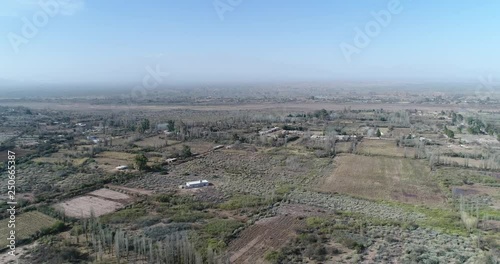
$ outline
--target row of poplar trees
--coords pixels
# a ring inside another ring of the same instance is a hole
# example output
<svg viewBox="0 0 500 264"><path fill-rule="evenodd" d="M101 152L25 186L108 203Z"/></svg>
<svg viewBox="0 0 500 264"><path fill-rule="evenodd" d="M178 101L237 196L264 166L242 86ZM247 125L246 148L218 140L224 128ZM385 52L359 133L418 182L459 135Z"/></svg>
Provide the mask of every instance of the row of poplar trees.
<svg viewBox="0 0 500 264"><path fill-rule="evenodd" d="M143 235L138 235L127 232L120 229L107 226L100 223L99 219L92 215L90 218L82 220L81 233L85 235L86 243L91 246L95 255L96 262L101 263L105 263L107 259L115 257L118 263L135 263L196 264L200 263L221 264L229 263L228 257L220 257L216 253L209 249L204 257L195 249L193 244L189 240L189 236L187 231L179 231L165 236L160 240L154 240Z"/></svg>

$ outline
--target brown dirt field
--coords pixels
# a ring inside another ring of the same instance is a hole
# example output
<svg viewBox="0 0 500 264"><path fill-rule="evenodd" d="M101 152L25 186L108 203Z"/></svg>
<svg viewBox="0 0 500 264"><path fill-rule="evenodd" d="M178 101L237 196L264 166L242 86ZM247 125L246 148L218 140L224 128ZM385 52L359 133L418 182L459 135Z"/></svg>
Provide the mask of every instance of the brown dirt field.
<svg viewBox="0 0 500 264"><path fill-rule="evenodd" d="M117 210L124 207L127 203L131 201L131 197L125 194L103 188L92 192L84 196L77 197L70 200L59 203L53 206L57 209L63 210L67 216L78 218L85 218L91 216L91 211L93 210L95 216L99 216L116 211Z"/></svg>
<svg viewBox="0 0 500 264"><path fill-rule="evenodd" d="M78 218L86 218L91 216L91 211L93 210L95 216L99 216L116 211L125 206L122 204L117 202L111 201L96 197L88 196L81 196L68 201L59 203L54 206L57 209L62 209L67 216Z"/></svg>
<svg viewBox="0 0 500 264"><path fill-rule="evenodd" d="M445 197L438 186L430 174L430 170L424 161L410 159L394 158L378 156L365 156L346 154L335 157L336 167L331 175L317 186L318 191L342 193L377 200L391 200L414 204L444 205Z"/></svg>
<svg viewBox="0 0 500 264"><path fill-rule="evenodd" d="M376 155L396 157L405 157L405 148L397 146L395 140L376 139L370 140L372 139L365 139L357 146L357 153L367 155ZM413 158L415 154L415 150L410 147L406 147L406 157Z"/></svg>
<svg viewBox="0 0 500 264"><path fill-rule="evenodd" d="M304 221L291 216L277 216L264 219L258 221L253 225L243 231L238 238L230 243L229 247L229 251L231 255L230 260L231 263L265 263L263 258L267 251L280 248L290 239L295 236L295 228L305 225Z"/></svg>

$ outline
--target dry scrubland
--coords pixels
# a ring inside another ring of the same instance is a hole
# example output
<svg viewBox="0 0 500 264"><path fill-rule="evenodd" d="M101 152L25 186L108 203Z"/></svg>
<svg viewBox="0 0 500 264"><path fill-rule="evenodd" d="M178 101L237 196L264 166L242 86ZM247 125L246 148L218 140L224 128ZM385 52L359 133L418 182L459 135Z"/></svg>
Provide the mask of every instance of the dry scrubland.
<svg viewBox="0 0 500 264"><path fill-rule="evenodd" d="M371 157L355 155L340 155L335 158L335 168L330 176L319 184L319 191L343 193L355 196L378 200L390 200L416 204L441 205L444 203L444 196L441 192L437 183L431 176L430 170L424 161L418 160L375 156Z"/></svg>

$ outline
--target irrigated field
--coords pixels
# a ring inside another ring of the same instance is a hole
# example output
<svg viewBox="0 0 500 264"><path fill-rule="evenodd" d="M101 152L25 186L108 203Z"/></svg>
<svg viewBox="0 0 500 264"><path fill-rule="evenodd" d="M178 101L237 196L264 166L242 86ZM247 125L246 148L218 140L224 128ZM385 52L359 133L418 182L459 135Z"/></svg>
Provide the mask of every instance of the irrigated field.
<svg viewBox="0 0 500 264"><path fill-rule="evenodd" d="M33 235L37 232L44 228L48 228L54 225L57 221L57 220L40 212L36 211L31 211L26 213L21 214L16 217L15 235L17 241L28 238ZM11 230L8 226L9 219L4 219L0 221L0 233L3 237L0 241L0 247L3 248L7 246L9 241L7 239L8 235Z"/></svg>
<svg viewBox="0 0 500 264"><path fill-rule="evenodd" d="M322 182L318 188L321 191L342 193L371 199L390 200L398 201L415 204L425 203L426 204L442 204L444 201L444 197L437 184L430 175L430 170L423 161L411 159L395 158L376 156L373 157L347 154L335 157L336 165L333 174Z"/></svg>

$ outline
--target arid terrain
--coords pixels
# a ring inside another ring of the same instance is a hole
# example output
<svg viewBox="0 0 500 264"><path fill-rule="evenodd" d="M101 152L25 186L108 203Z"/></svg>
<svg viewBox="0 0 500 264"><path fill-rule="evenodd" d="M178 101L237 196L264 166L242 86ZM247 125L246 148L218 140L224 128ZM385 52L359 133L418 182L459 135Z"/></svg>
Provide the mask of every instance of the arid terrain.
<svg viewBox="0 0 500 264"><path fill-rule="evenodd" d="M114 99L6 99L0 101L2 173L8 173L9 150L15 153L19 229L17 259L21 263L395 263L497 263L500 253L500 114L497 101L483 102L471 95L444 94L439 102L427 102L432 93L399 98L385 92L379 95L339 96L334 99L316 99L308 95L260 98L237 104L241 97L212 98L200 96L167 104L157 98L150 102L140 100L128 105ZM8 211L2 209L0 232L7 232ZM7 198L7 181L1 181L2 195ZM15 261L5 254L4 261ZM2 208L7 209L9 205L2 201ZM384 102L382 98L391 98L391 102Z"/></svg>

